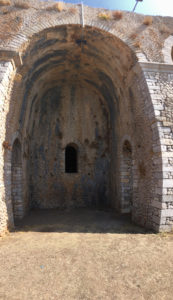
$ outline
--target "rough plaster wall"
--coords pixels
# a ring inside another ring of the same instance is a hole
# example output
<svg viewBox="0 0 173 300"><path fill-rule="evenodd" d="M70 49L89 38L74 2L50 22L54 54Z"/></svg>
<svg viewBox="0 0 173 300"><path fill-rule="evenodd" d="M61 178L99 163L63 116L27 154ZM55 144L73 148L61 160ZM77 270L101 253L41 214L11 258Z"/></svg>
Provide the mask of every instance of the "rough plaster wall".
<svg viewBox="0 0 173 300"><path fill-rule="evenodd" d="M11 160L10 141L6 137L6 131L11 126L6 124L6 120L9 108L9 98L11 87L10 82L14 75L14 71L13 66L11 62L5 62L1 61L0 64L0 125L1 123L0 130L0 142L1 140L0 149L0 233L6 230L8 225L11 226L13 225L13 221L11 201L11 167L10 158ZM6 142L6 147L3 147L4 142Z"/></svg>
<svg viewBox="0 0 173 300"><path fill-rule="evenodd" d="M82 87L79 83L61 85L48 91L32 108L35 122L30 125L29 133L32 137L30 148L30 186L32 206L44 208L55 207L75 207L86 206L103 207L109 205L109 166L110 158L109 135L109 115L103 99L96 93L86 87ZM72 174L65 173L65 147L69 144L73 144L77 145L78 151L78 173Z"/></svg>

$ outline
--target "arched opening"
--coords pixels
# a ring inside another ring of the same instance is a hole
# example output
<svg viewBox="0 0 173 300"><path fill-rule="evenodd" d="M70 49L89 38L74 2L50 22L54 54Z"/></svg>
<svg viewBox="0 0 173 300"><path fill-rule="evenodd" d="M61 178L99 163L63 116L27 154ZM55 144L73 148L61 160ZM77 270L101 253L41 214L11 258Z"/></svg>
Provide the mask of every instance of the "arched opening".
<svg viewBox="0 0 173 300"><path fill-rule="evenodd" d="M11 166L12 178L12 202L13 210L14 222L22 218L23 218L24 214L23 195L22 192L23 187L22 186L22 165L21 148L21 144L19 140L20 139L16 139L13 144L12 151L12 168Z"/></svg>
<svg viewBox="0 0 173 300"><path fill-rule="evenodd" d="M28 146L23 162L24 186L24 194L28 207L42 209L94 207L103 208L111 207L118 211L127 212L131 211L132 194L132 148L126 142L121 150L121 141L124 136L133 136L133 145L142 145L144 159L147 160L147 173L151 169L152 161L148 155L151 146L152 134L148 124L148 114L144 114L144 94L140 92L144 82L144 78L140 68L136 69L136 57L130 48L115 36L95 27L85 26L85 40L88 42L81 46L76 41L80 35L80 25L64 25L47 29L33 36L22 57L23 65L17 70L21 77L21 82L17 81L20 98L20 107L16 108L16 117L19 121L13 131L20 130L22 138ZM135 190L135 198L140 199L135 207L137 214L141 212L141 188L147 198L150 190L143 188L143 176ZM120 168L120 155L124 156L122 162L122 175ZM77 174L74 176L68 176L68 172ZM134 157L138 163L139 155ZM145 216L146 209L142 208ZM72 140L75 144L68 144ZM124 182L120 182L123 175ZM137 153L136 148L133 153ZM78 145L77 149L74 145Z"/></svg>
<svg viewBox="0 0 173 300"><path fill-rule="evenodd" d="M74 146L68 145L65 150L65 172L68 173L77 173L78 171L78 152L76 148Z"/></svg>
<svg viewBox="0 0 173 300"><path fill-rule="evenodd" d="M122 196L121 203L121 209L122 213L130 213L132 209L132 196L133 190L132 163L132 147L129 141L127 140L125 140L123 145L122 154L121 174L121 198Z"/></svg>

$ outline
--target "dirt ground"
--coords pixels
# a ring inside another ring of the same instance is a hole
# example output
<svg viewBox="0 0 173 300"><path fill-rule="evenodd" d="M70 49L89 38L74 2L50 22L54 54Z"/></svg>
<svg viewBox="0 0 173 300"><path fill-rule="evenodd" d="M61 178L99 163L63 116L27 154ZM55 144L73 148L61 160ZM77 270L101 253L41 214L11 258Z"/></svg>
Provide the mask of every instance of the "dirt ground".
<svg viewBox="0 0 173 300"><path fill-rule="evenodd" d="M66 212L51 210L49 211L34 211L24 220L23 224L19 224L16 231L0 239L0 299L19 300L38 300L42 299L47 300L56 299L67 300L99 300L116 299L139 300L144 299L173 300L173 234L153 234L131 224L127 218L114 216L108 212L99 211L81 210Z"/></svg>

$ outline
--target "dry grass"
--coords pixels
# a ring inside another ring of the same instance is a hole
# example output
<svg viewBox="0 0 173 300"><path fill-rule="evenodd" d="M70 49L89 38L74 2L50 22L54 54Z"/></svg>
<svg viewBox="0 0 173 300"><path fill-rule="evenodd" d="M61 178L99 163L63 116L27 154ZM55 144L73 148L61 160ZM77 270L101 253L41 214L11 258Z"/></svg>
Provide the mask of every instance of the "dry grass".
<svg viewBox="0 0 173 300"><path fill-rule="evenodd" d="M14 6L17 8L26 9L30 8L30 6L27 2L20 0L14 2Z"/></svg>
<svg viewBox="0 0 173 300"><path fill-rule="evenodd" d="M9 10L5 7L3 7L1 11L3 15L4 14L5 15L9 13Z"/></svg>
<svg viewBox="0 0 173 300"><path fill-rule="evenodd" d="M11 1L9 0L0 0L0 6L7 6L11 5Z"/></svg>
<svg viewBox="0 0 173 300"><path fill-rule="evenodd" d="M144 21L143 19L143 24L148 26L152 24L153 20L151 16L145 16Z"/></svg>
<svg viewBox="0 0 173 300"><path fill-rule="evenodd" d="M129 37L131 38L129 39L135 40L137 37L138 36L137 33L132 33Z"/></svg>
<svg viewBox="0 0 173 300"><path fill-rule="evenodd" d="M15 34L16 34L21 27L22 23L22 18L18 15L15 14L13 15L10 14L10 10L9 13L5 13L1 19L0 17L0 39L4 40L5 39L9 39Z"/></svg>
<svg viewBox="0 0 173 300"><path fill-rule="evenodd" d="M159 30L161 34L168 34L166 35L171 34L171 32L169 28L164 24L160 24L159 26Z"/></svg>
<svg viewBox="0 0 173 300"><path fill-rule="evenodd" d="M137 41L133 44L135 48L140 48L141 46L141 44L139 40Z"/></svg>
<svg viewBox="0 0 173 300"><path fill-rule="evenodd" d="M64 2L58 2L52 6L49 6L45 9L48 11L56 11L60 12L64 10L65 7Z"/></svg>
<svg viewBox="0 0 173 300"><path fill-rule="evenodd" d="M112 15L114 20L119 20L123 18L123 13L121 11L117 10L116 10L114 11L113 11Z"/></svg>
<svg viewBox="0 0 173 300"><path fill-rule="evenodd" d="M77 8L75 7L71 7L71 9L70 7L68 11L70 12L68 13L75 14L77 13Z"/></svg>
<svg viewBox="0 0 173 300"><path fill-rule="evenodd" d="M111 17L110 13L104 12L102 12L98 14L98 17L103 20L107 20L107 21L111 19Z"/></svg>

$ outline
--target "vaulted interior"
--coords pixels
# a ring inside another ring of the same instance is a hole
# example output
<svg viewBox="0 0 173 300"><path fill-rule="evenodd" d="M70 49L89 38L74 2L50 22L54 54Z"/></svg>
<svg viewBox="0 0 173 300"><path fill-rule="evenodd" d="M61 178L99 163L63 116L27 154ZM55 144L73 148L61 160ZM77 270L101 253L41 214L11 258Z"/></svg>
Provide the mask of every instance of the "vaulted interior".
<svg viewBox="0 0 173 300"><path fill-rule="evenodd" d="M23 65L19 71L22 76L22 81L20 87L21 100L18 120L16 124L19 128L22 136L23 152L22 164L24 188L23 193L23 212L32 207L45 208L90 207L104 208L112 206L119 210L123 210L121 201L122 195L121 182L122 178L121 173L123 146L122 140L125 135L129 143L143 143L144 139L141 133L141 124L135 128L135 137L133 134L134 128L143 114L132 89L132 84L134 75L132 69L136 61L136 57L127 45L114 36L98 29L87 26L83 28L77 25L67 25L48 29L34 36L23 55ZM131 184L129 190L131 200L133 182L132 175L130 179ZM123 209L130 211L129 206L129 199ZM131 156L135 156L135 149L131 146ZM126 176L123 172L124 180L129 180ZM128 188L126 188L126 198L128 198ZM146 148L143 152L145 158Z"/></svg>

